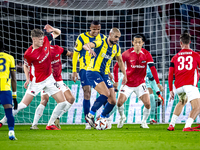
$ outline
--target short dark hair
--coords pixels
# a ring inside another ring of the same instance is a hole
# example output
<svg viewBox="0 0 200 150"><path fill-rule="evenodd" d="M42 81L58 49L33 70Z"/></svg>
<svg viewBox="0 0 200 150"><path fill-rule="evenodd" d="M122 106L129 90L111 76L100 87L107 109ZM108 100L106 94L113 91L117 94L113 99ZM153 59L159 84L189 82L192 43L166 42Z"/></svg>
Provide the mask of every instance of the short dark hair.
<svg viewBox="0 0 200 150"><path fill-rule="evenodd" d="M98 25L100 24L99 21L95 21L95 20L91 22L91 24Z"/></svg>
<svg viewBox="0 0 200 150"><path fill-rule="evenodd" d="M31 30L31 37L40 37L44 36L44 32L42 30L38 29L35 29Z"/></svg>
<svg viewBox="0 0 200 150"><path fill-rule="evenodd" d="M144 43L146 40L145 36L142 34L136 34L135 36L134 34L132 41L134 41L134 38L141 38Z"/></svg>
<svg viewBox="0 0 200 150"><path fill-rule="evenodd" d="M180 35L180 41L184 44L190 44L191 39L191 35L186 31L184 31L184 33Z"/></svg>
<svg viewBox="0 0 200 150"><path fill-rule="evenodd" d="M0 38L0 51L3 52L5 48L4 49L4 44L2 40Z"/></svg>

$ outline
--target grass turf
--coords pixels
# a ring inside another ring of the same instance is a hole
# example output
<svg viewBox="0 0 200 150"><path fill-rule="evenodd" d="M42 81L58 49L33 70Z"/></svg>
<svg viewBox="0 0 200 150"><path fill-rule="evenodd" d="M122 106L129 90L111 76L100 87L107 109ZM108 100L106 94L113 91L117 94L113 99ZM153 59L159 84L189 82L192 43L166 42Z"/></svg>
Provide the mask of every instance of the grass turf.
<svg viewBox="0 0 200 150"><path fill-rule="evenodd" d="M118 150L139 149L168 149L166 150L175 149L200 149L199 138L200 140L200 132L183 132L182 130L184 126L183 124L177 124L174 131L167 131L168 124L149 125L150 129L141 129L138 124L132 125L124 125L123 129L118 129L114 124L111 130L98 131L93 129L89 130L85 130L85 125L62 125L62 131L46 131L44 125L39 125L40 130L30 130L30 125L15 125L15 133L18 140L14 141L10 141L8 138L8 130L7 126L3 126L0 130L0 150L6 150L10 149L15 150L19 149L22 150L37 150L41 149L45 150L49 149L58 150L56 149L71 150L78 150L103 149L101 150L108 149Z"/></svg>

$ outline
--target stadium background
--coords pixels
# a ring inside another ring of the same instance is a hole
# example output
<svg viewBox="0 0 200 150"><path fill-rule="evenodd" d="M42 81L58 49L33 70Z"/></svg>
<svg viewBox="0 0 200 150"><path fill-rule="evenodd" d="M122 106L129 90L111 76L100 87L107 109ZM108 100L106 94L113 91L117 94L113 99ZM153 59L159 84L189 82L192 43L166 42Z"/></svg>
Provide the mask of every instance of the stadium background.
<svg viewBox="0 0 200 150"><path fill-rule="evenodd" d="M110 29L113 27L119 28L122 34L119 43L122 49L122 52L131 47L131 42L133 34L141 33L145 35L146 41L144 46L152 55L156 65L161 83L165 85L165 91L163 95L166 101L165 106L157 106L157 121L161 123L168 123L172 114L177 101L177 96L174 101L169 102L169 94L167 80L168 69L170 60L174 54L180 51L179 36L184 30L188 30L192 36L191 48L196 51L200 50L200 2L196 1L178 0L169 0L165 1L149 0L142 1L130 0L108 0L104 1L78 0L74 1L70 0L46 0L42 1L22 0L15 1L12 0L8 1L0 1L1 16L0 29L0 35L4 42L7 52L15 57L17 68L17 78L18 80L17 87L18 102L20 102L25 92L23 85L25 78L22 67L23 63L23 55L26 50L31 44L30 31L35 28L43 29L44 25L49 24L62 30L61 36L56 39L53 44L59 45L73 52L74 43L77 37L80 33L88 31L92 20L99 20L101 24L101 33L108 35ZM70 88L75 96L76 100L69 112L63 115L60 123L75 124L84 123L84 118L82 106L83 96L83 92L80 86L80 81L75 84L71 81L72 62L70 58L62 56L63 68L62 76L66 83ZM127 123L140 123L142 116L142 103L133 95L125 104L127 118ZM15 118L16 123L28 124L32 123L35 111L40 102L40 95L38 95L27 108L19 113ZM56 104L54 100L51 98L39 123L47 123ZM191 109L190 104L187 104L184 109L177 122L185 122L187 118L188 113ZM93 88L91 99L92 104L98 95ZM113 122L116 123L120 115L116 112L113 116ZM4 116L3 107L0 107L0 119ZM200 122L199 116L195 122ZM115 59L111 67L115 64ZM101 109L97 114L100 114Z"/></svg>

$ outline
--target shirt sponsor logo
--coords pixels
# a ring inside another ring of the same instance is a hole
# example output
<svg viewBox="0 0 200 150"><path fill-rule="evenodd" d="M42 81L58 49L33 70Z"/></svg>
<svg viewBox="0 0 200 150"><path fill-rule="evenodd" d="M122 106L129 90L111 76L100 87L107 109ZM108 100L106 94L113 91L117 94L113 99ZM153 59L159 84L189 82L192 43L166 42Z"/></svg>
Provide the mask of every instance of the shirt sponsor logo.
<svg viewBox="0 0 200 150"><path fill-rule="evenodd" d="M55 64L55 63L59 62L59 58L58 60L55 60L51 62L51 64Z"/></svg>
<svg viewBox="0 0 200 150"><path fill-rule="evenodd" d="M42 60L38 62L40 63L44 62L44 60L48 57L49 53L49 51Z"/></svg>
<svg viewBox="0 0 200 150"><path fill-rule="evenodd" d="M137 65L131 65L132 68L145 68L145 66Z"/></svg>
<svg viewBox="0 0 200 150"><path fill-rule="evenodd" d="M104 53L103 52L101 56L107 59L113 60L112 59L112 57L108 55L107 55Z"/></svg>

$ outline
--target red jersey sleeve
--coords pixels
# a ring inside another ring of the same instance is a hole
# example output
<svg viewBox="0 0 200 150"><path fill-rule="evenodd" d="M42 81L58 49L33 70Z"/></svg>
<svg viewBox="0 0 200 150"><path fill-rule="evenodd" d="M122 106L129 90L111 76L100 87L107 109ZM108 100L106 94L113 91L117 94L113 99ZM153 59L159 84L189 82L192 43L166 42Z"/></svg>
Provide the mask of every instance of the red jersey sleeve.
<svg viewBox="0 0 200 150"><path fill-rule="evenodd" d="M30 59L26 53L24 56L24 64L27 66L31 66L31 57Z"/></svg>
<svg viewBox="0 0 200 150"><path fill-rule="evenodd" d="M170 65L168 77L169 91L172 91L173 89L173 81L174 67L174 57L173 57L170 63Z"/></svg>
<svg viewBox="0 0 200 150"><path fill-rule="evenodd" d="M147 51L147 63L153 63L154 62L151 54Z"/></svg>
<svg viewBox="0 0 200 150"><path fill-rule="evenodd" d="M116 62L113 69L114 77L114 81L117 82L118 82L118 71L119 67L118 62Z"/></svg>

